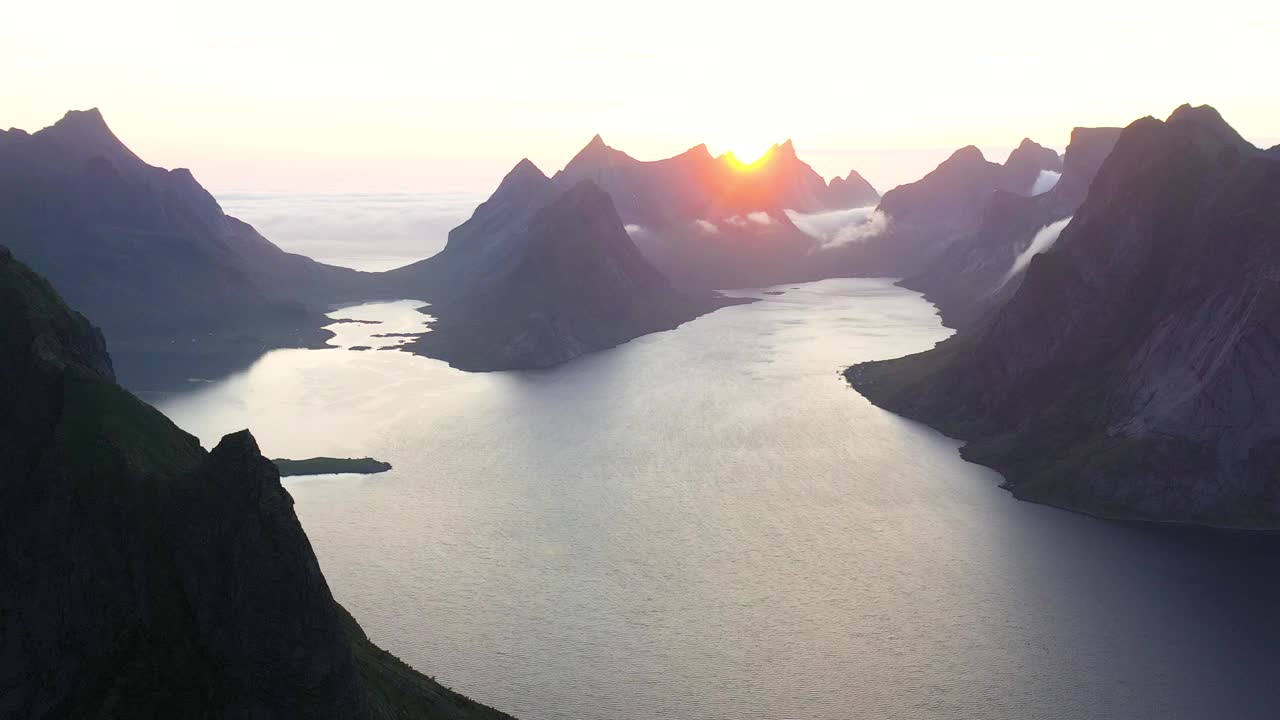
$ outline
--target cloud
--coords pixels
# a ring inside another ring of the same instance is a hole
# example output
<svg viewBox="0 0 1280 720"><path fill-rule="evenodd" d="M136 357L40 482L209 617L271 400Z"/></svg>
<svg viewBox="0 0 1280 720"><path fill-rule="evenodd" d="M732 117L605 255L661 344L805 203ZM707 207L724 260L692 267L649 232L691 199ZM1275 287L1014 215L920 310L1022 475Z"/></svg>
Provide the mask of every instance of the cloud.
<svg viewBox="0 0 1280 720"><path fill-rule="evenodd" d="M717 234L720 232L720 228L712 222L702 219L694 220L695 227L705 233L710 234Z"/></svg>
<svg viewBox="0 0 1280 720"><path fill-rule="evenodd" d="M758 211L756 212L752 212L747 215L747 220L754 223L767 226L773 223L774 221L767 212Z"/></svg>
<svg viewBox="0 0 1280 720"><path fill-rule="evenodd" d="M434 255L444 247L449 230L464 222L485 197L475 193L304 194L296 193L220 193L217 198L225 212L253 225L264 237L288 251L302 254L322 262L365 270L386 270Z"/></svg>
<svg viewBox="0 0 1280 720"><path fill-rule="evenodd" d="M1061 220L1048 224L1036 232L1028 246L1014 261L1010 268L997 286L997 290L1007 284L1010 279L1024 271L1027 266L1035 255L1048 251L1055 243L1064 228L1068 225L1072 218L1068 217Z"/></svg>
<svg viewBox="0 0 1280 720"><path fill-rule="evenodd" d="M1030 193L1033 196L1044 194L1056 186L1061 177L1061 173L1050 170L1041 170L1033 184Z"/></svg>
<svg viewBox="0 0 1280 720"><path fill-rule="evenodd" d="M793 223L803 232L816 240L821 251L853 243L863 242L886 232L890 224L890 218L872 206L867 207L814 213L800 213L789 210L785 211Z"/></svg>
<svg viewBox="0 0 1280 720"><path fill-rule="evenodd" d="M628 234L633 236L638 234L642 234L647 231L643 226L636 224L624 224L624 229Z"/></svg>

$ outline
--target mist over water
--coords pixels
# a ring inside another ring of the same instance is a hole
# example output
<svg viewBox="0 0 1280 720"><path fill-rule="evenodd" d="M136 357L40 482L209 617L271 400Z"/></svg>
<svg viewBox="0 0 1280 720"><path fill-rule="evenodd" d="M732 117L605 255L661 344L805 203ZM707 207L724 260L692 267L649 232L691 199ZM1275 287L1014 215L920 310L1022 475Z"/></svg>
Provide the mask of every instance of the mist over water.
<svg viewBox="0 0 1280 720"><path fill-rule="evenodd" d="M449 230L466 220L485 196L478 193L291 194L291 193L218 193L217 198L225 212L253 225L263 236L288 251L303 254L325 263L369 271L388 270L434 255L444 247Z"/></svg>
<svg viewBox="0 0 1280 720"><path fill-rule="evenodd" d="M526 720L919 719L1270 718L1280 636L1274 542L1112 524L1012 500L991 471L960 461L955 441L871 406L837 375L849 363L922 351L948 335L930 304L886 280L844 280L778 287L755 304L729 308L549 371L469 374L395 350L349 351L348 346L393 344L375 336L423 328L419 303L383 303L346 309L333 315L382 323L338 325L334 350L275 350L239 376L160 399L159 408L209 446L223 433L250 426L268 457L371 456L391 462L394 470L377 476L334 475L286 482L331 588L378 644L458 690Z"/></svg>

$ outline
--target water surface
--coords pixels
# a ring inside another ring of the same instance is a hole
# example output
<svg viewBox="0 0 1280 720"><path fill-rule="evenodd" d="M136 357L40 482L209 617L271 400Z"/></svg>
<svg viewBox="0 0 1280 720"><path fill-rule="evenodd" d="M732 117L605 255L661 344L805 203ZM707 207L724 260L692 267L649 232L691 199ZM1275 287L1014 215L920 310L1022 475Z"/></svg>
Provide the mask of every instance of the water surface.
<svg viewBox="0 0 1280 720"><path fill-rule="evenodd" d="M269 456L370 455L395 465L389 473L367 477L344 475L286 481L333 591L380 645L456 689L527 720L954 718L1275 718L1280 662L1275 541L1116 524L1014 501L991 471L960 461L954 440L875 408L843 383L837 372L852 362L921 351L948 334L921 297L878 280L827 280L735 307L546 372L469 374L394 349L353 352L345 347L396 343L373 334L421 329L426 318L411 301L349 308L334 315L383 323L335 325L341 349L271 351L243 374L159 399L161 409L209 445L223 433L249 426Z"/></svg>

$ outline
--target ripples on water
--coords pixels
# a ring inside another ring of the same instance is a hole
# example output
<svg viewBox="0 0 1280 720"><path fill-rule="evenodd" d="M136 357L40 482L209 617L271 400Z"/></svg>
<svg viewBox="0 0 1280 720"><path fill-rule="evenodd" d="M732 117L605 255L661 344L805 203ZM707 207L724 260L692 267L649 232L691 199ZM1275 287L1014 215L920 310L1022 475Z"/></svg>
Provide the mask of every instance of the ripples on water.
<svg viewBox="0 0 1280 720"><path fill-rule="evenodd" d="M728 309L546 372L468 374L398 351L276 350L239 376L163 399L159 407L209 445L225 432L250 426L268 456L371 455L396 466L378 477L327 476L287 484L334 592L379 644L457 689L527 720L599 719L1136 718L1274 717L1280 664L1275 541L1121 525L1013 501L989 470L960 461L953 440L871 406L837 377L844 365L923 350L948 334L920 296L875 280L828 280ZM338 324L340 345L390 345L370 335L422 328L425 317L408 302L352 307L334 316L377 320L383 325Z"/></svg>

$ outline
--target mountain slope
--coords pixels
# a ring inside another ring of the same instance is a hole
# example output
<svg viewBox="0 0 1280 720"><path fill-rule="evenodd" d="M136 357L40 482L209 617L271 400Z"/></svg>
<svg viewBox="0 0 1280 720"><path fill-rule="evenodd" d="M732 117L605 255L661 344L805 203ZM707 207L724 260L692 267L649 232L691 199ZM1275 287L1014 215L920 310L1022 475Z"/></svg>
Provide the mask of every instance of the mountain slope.
<svg viewBox="0 0 1280 720"><path fill-rule="evenodd" d="M1120 128L1075 128L1063 160L1060 180L1047 192L1034 197L999 191L992 194L975 231L955 241L920 272L901 281L900 285L921 292L938 307L944 322L951 327L964 328L975 322L988 310L1004 301L1021 282L1022 274L1018 268L1034 239L1050 240L1062 220L1069 218L1084 199L1090 184L1120 134Z"/></svg>
<svg viewBox="0 0 1280 720"><path fill-rule="evenodd" d="M211 453L160 414L116 385L102 334L65 306L49 284L0 248L0 498L0 548L4 569L0 581L0 716L33 718L160 717L506 718L443 688L372 645L351 617L334 601L273 464L262 456L248 431L228 435Z"/></svg>
<svg viewBox="0 0 1280 720"><path fill-rule="evenodd" d="M1280 528L1280 164L1246 143L1212 108L1183 106L1164 123L1147 117L1126 127L1097 174L1084 201L1054 247L1032 260L1020 288L985 323L917 356L851 367L845 375L871 401L969 441L964 456L1000 470L1016 496L1109 516L1244 527Z"/></svg>
<svg viewBox="0 0 1280 720"><path fill-rule="evenodd" d="M438 306L430 308L437 319L431 331L406 347L412 351L446 360L456 367L472 370L493 370L552 366L589 351L611 347L647 333L669 329L719 307L745 302L708 293L680 293L641 255L623 227L609 195L589 180L579 183L533 215L522 230L507 236L502 245L499 267L472 275ZM440 264L442 274L453 274L451 258L442 255L427 262Z"/></svg>
<svg viewBox="0 0 1280 720"><path fill-rule="evenodd" d="M321 306L359 281L361 274L283 252L244 223L227 216L187 170L166 170L145 164L113 135L97 110L69 113L55 125L33 134L10 130L0 144L0 240L20 259L46 276L74 305L85 308L91 320L104 329L117 359L130 367L135 353L159 348L169 353L179 344L189 353L259 353L269 347L322 345L323 341Z"/></svg>

